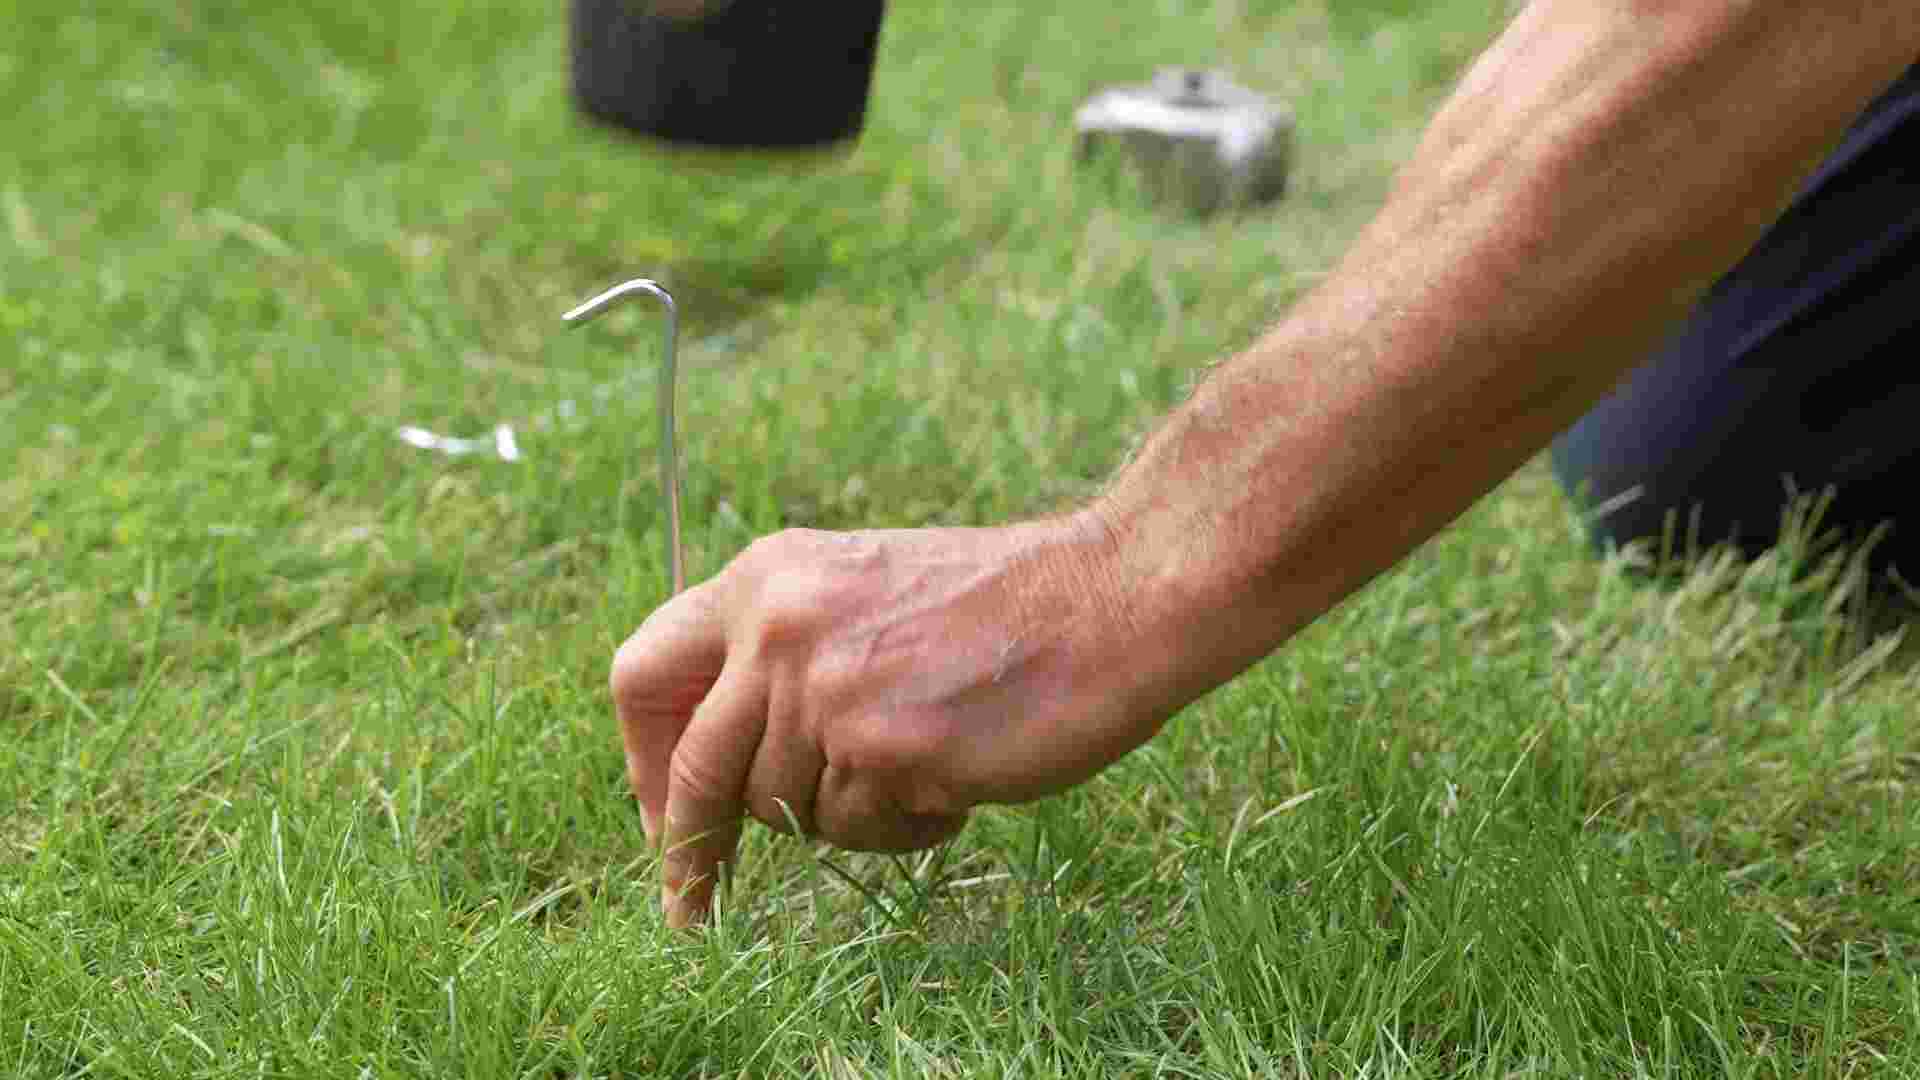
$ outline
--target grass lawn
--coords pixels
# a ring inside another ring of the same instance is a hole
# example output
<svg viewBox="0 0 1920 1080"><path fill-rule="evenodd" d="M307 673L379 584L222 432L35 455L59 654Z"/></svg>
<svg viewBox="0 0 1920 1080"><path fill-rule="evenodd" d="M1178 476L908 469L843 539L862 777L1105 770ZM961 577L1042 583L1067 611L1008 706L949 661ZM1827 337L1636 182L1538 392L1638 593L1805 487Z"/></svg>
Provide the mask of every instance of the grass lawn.
<svg viewBox="0 0 1920 1080"><path fill-rule="evenodd" d="M563 334L558 313L622 277L660 276L680 295L690 560L699 575L777 527L986 523L1084 498L1190 381L1310 287L1378 204L1439 94L1497 27L1505 0L1141 0L893 5L866 139L847 158L806 168L663 156L580 124L567 101L563 6L553 0L0 2L0 682L0 1073L27 1076L1920 1076L1920 667L1901 618L1865 621L1850 564L1806 546L1748 563L1710 557L1661 587L1585 550L1576 513L1536 465L1267 662L1183 713L1156 742L1068 797L980 813L959 840L922 858L853 857L751 832L730 904L709 932L665 932L604 689L611 651L665 593L653 448L650 308ZM1095 86L1188 59L1219 60L1298 107L1303 163L1286 204L1243 221L1187 221L1148 209L1122 176L1076 172L1066 131L1072 106ZM401 423L472 434L519 420L523 463L424 455L394 437Z"/></svg>

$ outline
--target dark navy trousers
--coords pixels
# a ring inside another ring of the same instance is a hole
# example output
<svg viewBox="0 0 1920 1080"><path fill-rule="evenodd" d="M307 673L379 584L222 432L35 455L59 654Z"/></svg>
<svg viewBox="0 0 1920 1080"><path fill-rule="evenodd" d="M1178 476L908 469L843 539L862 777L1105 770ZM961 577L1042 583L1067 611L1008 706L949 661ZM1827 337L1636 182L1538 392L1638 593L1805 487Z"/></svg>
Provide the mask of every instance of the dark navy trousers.
<svg viewBox="0 0 1920 1080"><path fill-rule="evenodd" d="M1875 546L1873 562L1920 584L1920 274L1920 66L1910 70L1865 112L1748 256L1721 279L1665 344L1617 389L1555 441L1551 457L1561 482L1591 508L1595 541L1606 547L1642 539L1686 549L1730 542L1752 554L1776 543L1791 495L1832 494L1821 525L1859 541L1885 523L1892 531Z"/></svg>

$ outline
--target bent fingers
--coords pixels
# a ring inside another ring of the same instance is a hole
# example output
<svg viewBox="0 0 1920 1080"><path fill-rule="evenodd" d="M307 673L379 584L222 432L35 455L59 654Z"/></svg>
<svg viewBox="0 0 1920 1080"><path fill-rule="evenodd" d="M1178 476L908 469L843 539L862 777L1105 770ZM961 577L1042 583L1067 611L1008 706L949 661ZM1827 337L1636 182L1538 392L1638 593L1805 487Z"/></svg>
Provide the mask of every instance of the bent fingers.
<svg viewBox="0 0 1920 1080"><path fill-rule="evenodd" d="M640 807L649 843L661 843L671 756L697 707L710 693L723 668L726 655L724 628L704 585L678 596L660 607L625 641L615 655L609 681L624 746L629 783Z"/></svg>
<svg viewBox="0 0 1920 1080"><path fill-rule="evenodd" d="M745 793L753 762L765 730L767 701L764 681L746 665L727 665L688 723L670 757L664 806L663 906L668 924L679 928L705 919L716 883L733 858L746 810Z"/></svg>

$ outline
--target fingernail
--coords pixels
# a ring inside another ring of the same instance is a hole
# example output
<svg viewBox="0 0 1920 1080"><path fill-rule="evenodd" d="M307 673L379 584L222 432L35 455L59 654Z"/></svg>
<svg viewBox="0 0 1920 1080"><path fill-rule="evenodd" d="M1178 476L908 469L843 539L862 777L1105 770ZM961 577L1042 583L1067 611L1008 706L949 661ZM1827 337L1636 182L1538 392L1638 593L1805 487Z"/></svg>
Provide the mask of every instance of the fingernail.
<svg viewBox="0 0 1920 1080"><path fill-rule="evenodd" d="M662 906L666 923L670 928L681 929L704 923L705 907L705 895L698 882L680 878L671 878L662 885Z"/></svg>
<svg viewBox="0 0 1920 1080"><path fill-rule="evenodd" d="M630 789L638 803L642 819L643 831L650 846L658 844L661 834L659 816L648 808L641 793L641 786L639 782L639 760L636 754L628 752L625 757Z"/></svg>

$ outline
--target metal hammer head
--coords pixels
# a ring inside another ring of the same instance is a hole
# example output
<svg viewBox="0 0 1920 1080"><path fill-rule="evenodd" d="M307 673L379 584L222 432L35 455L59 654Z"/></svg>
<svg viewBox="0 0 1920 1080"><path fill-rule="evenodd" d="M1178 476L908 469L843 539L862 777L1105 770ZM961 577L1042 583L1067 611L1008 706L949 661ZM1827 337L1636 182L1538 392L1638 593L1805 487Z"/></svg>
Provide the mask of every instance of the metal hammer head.
<svg viewBox="0 0 1920 1080"><path fill-rule="evenodd" d="M1150 83L1112 87L1089 98L1074 115L1081 157L1091 158L1107 143L1123 148L1156 197L1200 213L1270 202L1284 195L1293 155L1294 116L1287 108L1235 83L1227 74L1203 69L1163 68Z"/></svg>

